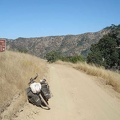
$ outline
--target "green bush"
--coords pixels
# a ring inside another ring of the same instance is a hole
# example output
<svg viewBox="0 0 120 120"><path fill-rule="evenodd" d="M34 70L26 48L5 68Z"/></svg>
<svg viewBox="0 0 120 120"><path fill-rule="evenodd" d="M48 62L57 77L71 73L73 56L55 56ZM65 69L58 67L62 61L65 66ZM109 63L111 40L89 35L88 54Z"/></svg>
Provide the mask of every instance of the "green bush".
<svg viewBox="0 0 120 120"><path fill-rule="evenodd" d="M79 61L84 61L85 59L81 56L75 55L77 56L63 56L58 52L54 51L50 51L52 52L47 53L45 57L47 60L47 61L52 63L53 62L57 61L58 60L62 60L63 61L75 63Z"/></svg>
<svg viewBox="0 0 120 120"><path fill-rule="evenodd" d="M62 56L62 54L58 52L54 51L50 51L52 52L47 53L45 57L47 60L47 61L52 63L53 62L54 62L58 60L62 60L63 61L75 63L79 61L84 61L84 58L83 57L79 55L80 56L75 55L77 56Z"/></svg>
<svg viewBox="0 0 120 120"><path fill-rule="evenodd" d="M64 61L68 62L77 63L79 61L84 61L85 60L82 56L78 55L80 56L77 55L75 56L73 56L61 57L61 60Z"/></svg>
<svg viewBox="0 0 120 120"><path fill-rule="evenodd" d="M54 51L50 51L52 52L47 53L45 57L47 60L47 61L52 63L53 62L54 62L59 59L59 55L58 52Z"/></svg>

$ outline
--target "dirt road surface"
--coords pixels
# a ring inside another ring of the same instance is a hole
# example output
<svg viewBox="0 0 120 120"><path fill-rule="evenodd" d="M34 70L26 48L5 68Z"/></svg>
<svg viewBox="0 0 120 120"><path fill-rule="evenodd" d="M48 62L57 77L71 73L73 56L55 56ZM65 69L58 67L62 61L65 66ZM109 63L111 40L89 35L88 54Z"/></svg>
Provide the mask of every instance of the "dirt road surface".
<svg viewBox="0 0 120 120"><path fill-rule="evenodd" d="M109 94L103 89L98 85L96 83L92 78L84 73L83 73L72 68L67 66L54 64L50 64L49 67L50 78L49 82L50 86L53 96L50 100L49 102L51 109L52 110L47 110L34 106L29 103L26 103L24 107L19 112L16 116L18 116L13 120L120 120L120 102L114 95L112 96Z"/></svg>

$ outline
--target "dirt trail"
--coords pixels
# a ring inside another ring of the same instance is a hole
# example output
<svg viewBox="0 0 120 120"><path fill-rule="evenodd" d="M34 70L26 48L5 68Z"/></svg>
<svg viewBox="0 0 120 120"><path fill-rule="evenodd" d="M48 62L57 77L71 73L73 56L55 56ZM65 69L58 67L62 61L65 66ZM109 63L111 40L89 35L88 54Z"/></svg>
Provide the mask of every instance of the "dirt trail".
<svg viewBox="0 0 120 120"><path fill-rule="evenodd" d="M99 86L93 81L91 77L85 74L67 66L61 65L51 64L53 65L49 65L50 73L50 83L49 81L50 86L53 96L49 102L50 104L51 110L45 110L27 103L26 103L24 107L17 115L19 117L14 118L14 120L64 120L120 120L120 103L118 99L117 101L117 98L110 95L106 92Z"/></svg>

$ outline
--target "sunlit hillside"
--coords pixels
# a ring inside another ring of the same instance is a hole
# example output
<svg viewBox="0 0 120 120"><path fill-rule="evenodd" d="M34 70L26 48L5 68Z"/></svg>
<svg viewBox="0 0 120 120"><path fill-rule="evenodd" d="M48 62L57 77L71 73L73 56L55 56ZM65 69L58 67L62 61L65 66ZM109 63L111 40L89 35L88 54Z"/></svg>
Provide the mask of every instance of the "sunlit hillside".
<svg viewBox="0 0 120 120"><path fill-rule="evenodd" d="M19 93L25 93L25 89L27 88L28 84L30 78L33 77L38 73L39 76L37 80L39 80L44 77L47 77L47 70L46 63L45 61L38 58L34 56L32 56L28 54L21 53L15 52L8 51L0 53L0 111L6 106L8 102L10 102L14 95L18 94Z"/></svg>

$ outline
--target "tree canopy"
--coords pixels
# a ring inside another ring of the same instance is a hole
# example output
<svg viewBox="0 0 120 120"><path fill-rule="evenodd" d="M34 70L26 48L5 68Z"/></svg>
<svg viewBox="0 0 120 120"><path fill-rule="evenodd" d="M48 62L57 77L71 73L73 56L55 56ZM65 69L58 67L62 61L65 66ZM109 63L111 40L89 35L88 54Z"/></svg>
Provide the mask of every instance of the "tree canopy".
<svg viewBox="0 0 120 120"><path fill-rule="evenodd" d="M112 24L111 30L112 31L108 34L104 36L100 40L97 44L92 45L90 49L91 52L88 54L87 58L87 62L89 63L93 63L100 66L104 66L106 68L112 68L114 66L120 66L120 48L119 50L120 44L120 25L118 26L113 26Z"/></svg>

